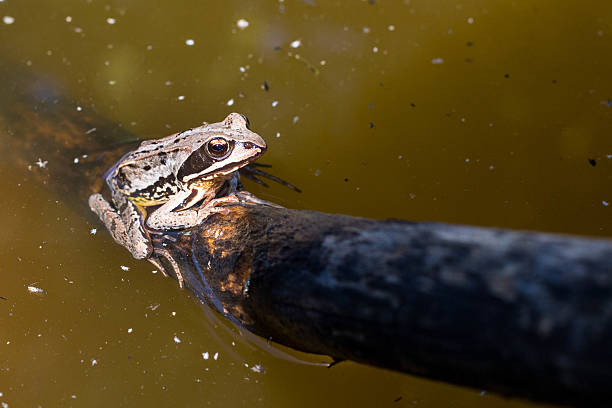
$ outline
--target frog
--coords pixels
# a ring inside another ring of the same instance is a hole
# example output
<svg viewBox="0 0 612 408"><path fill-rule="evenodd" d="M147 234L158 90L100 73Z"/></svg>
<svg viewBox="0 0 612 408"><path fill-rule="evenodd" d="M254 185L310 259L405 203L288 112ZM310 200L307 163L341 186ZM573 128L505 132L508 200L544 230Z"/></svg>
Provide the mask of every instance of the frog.
<svg viewBox="0 0 612 408"><path fill-rule="evenodd" d="M180 288L184 288L184 279L176 262L164 248L153 248L151 234L190 229L200 224L213 214L229 212L224 206L233 203L274 205L241 189L239 169L258 159L268 148L261 136L250 130L250 124L246 116L238 113L230 113L222 122L209 123L158 139L143 141L136 150L127 153L106 172L104 178L110 190L110 202L100 193L91 194L88 201L89 207L101 220L114 240L128 250L134 258L148 260L166 276L166 272L157 255L164 257L174 269Z"/></svg>

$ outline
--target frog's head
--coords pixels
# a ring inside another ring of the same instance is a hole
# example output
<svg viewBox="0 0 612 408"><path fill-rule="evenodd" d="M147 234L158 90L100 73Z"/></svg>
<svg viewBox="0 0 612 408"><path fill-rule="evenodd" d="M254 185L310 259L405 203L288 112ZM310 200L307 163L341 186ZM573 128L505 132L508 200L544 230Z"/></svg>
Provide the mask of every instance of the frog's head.
<svg viewBox="0 0 612 408"><path fill-rule="evenodd" d="M236 113L231 113L221 122L206 125L192 130L193 136L197 136L197 143L191 153L180 166L177 173L177 179L183 183L189 183L197 181L211 180L218 177L225 177L257 159L265 152L267 147L265 142L260 136L249 129L249 122L246 116Z"/></svg>

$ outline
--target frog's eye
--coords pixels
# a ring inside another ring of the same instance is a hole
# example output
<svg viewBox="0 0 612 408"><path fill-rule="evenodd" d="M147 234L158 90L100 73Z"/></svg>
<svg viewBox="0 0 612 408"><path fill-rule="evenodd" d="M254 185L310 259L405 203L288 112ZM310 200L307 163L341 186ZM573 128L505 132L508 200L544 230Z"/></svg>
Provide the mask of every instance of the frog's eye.
<svg viewBox="0 0 612 408"><path fill-rule="evenodd" d="M226 158L230 150L229 143L225 139L221 138L214 138L207 143L206 148L206 152L208 156L216 160L220 160Z"/></svg>

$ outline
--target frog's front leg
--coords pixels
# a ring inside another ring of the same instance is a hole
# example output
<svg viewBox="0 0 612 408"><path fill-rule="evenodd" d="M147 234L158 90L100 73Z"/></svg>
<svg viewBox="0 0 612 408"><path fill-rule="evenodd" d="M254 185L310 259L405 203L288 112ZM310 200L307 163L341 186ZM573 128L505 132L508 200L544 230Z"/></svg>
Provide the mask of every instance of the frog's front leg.
<svg viewBox="0 0 612 408"><path fill-rule="evenodd" d="M134 204L123 198L114 198L115 203L121 210L121 214L100 194L94 194L89 197L88 203L92 211L97 214L115 241L129 250L135 259L146 259L150 257L153 249L149 238L144 231L141 224L141 216Z"/></svg>
<svg viewBox="0 0 612 408"><path fill-rule="evenodd" d="M212 214L220 212L227 212L227 209L219 208L215 206L217 204L215 200L210 200L210 191L194 189L193 190L181 191L176 194L167 202L149 214L145 224L150 228L160 231L178 229L185 229L193 227L199 224ZM190 207L185 208L185 203L188 202L196 203L201 201L207 204L201 205L197 209ZM192 199L193 194L197 194L202 198Z"/></svg>

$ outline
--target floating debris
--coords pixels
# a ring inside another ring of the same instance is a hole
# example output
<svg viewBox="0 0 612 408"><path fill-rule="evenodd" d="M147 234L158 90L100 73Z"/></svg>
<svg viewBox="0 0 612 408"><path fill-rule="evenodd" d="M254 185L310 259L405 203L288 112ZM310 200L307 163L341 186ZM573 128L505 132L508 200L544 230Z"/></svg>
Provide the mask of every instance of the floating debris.
<svg viewBox="0 0 612 408"><path fill-rule="evenodd" d="M232 98L233 99L229 99L226 103L227 106L232 106L234 103L234 99Z"/></svg>
<svg viewBox="0 0 612 408"><path fill-rule="evenodd" d="M111 17L108 17L106 20L106 22L110 25L114 25L116 23L116 19Z"/></svg>
<svg viewBox="0 0 612 408"><path fill-rule="evenodd" d="M432 59L431 63L435 65L443 64L444 62L443 58L435 58L433 59Z"/></svg>
<svg viewBox="0 0 612 408"><path fill-rule="evenodd" d="M245 29L249 26L249 22L245 19L240 18L236 23L236 25L239 29L243 30Z"/></svg>
<svg viewBox="0 0 612 408"><path fill-rule="evenodd" d="M29 285L28 287L27 285L27 289L30 293L37 294L44 294L45 292L44 290L35 286L31 285Z"/></svg>
<svg viewBox="0 0 612 408"><path fill-rule="evenodd" d="M195 43L196 42L192 39L187 39L185 42L186 45L189 46L193 46Z"/></svg>
<svg viewBox="0 0 612 408"><path fill-rule="evenodd" d="M14 23L15 22L15 18L11 16L4 16L3 19L4 24L5 24L9 25Z"/></svg>
<svg viewBox="0 0 612 408"><path fill-rule="evenodd" d="M296 48L300 47L302 43L301 44L301 40L297 39L298 40L295 40L290 44L291 48Z"/></svg>

